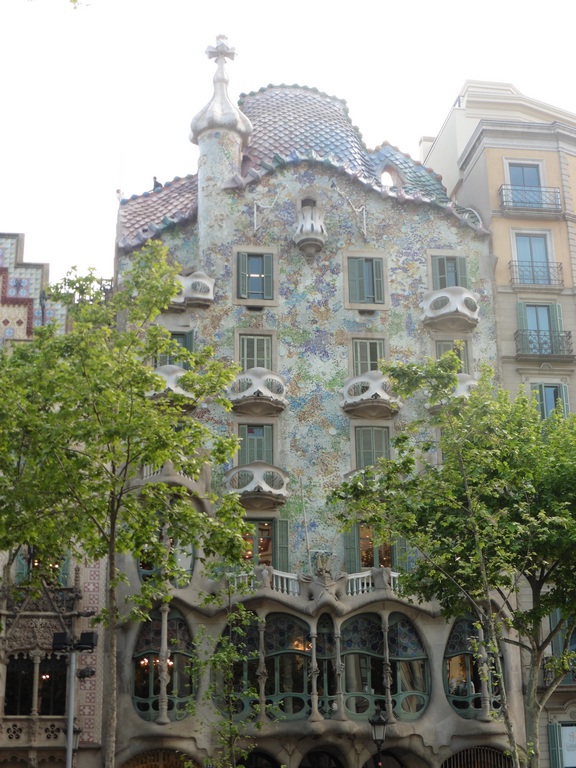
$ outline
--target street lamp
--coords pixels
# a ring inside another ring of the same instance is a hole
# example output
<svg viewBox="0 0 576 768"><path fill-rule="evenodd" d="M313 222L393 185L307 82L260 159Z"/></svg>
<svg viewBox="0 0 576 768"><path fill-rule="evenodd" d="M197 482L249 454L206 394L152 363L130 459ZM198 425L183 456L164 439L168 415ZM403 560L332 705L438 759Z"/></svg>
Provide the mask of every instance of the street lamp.
<svg viewBox="0 0 576 768"><path fill-rule="evenodd" d="M52 647L53 651L68 653L70 658L68 688L67 713L66 768L72 768L73 754L78 745L79 737L81 730L74 724L75 698L75 677L77 676L82 679L93 676L94 670L87 668L76 671L76 655L78 651L93 652L98 642L98 636L96 632L81 632L80 637L71 637L68 632L53 633L53 642Z"/></svg>
<svg viewBox="0 0 576 768"><path fill-rule="evenodd" d="M386 712L382 713L379 703L376 707L375 713L369 720L372 731L372 738L376 745L378 760L377 764L378 768L382 768L382 748L385 738L386 727L389 721Z"/></svg>

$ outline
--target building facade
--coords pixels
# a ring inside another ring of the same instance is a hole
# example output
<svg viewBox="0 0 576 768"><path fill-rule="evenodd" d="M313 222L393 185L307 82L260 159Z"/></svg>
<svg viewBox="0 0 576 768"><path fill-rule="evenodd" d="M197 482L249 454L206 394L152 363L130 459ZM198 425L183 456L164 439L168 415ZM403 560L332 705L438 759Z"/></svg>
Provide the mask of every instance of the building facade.
<svg viewBox="0 0 576 768"><path fill-rule="evenodd" d="M566 414L576 411L576 389L573 332L576 327L575 277L576 273L576 115L522 95L512 84L466 81L438 136L421 140L422 158L441 174L451 198L477 211L490 230L495 309L497 318L498 368L502 384L514 394L524 388L537 396L543 419L550 414L559 399ZM540 723L541 766L574 765L574 734L576 730L576 677L574 672L567 675L550 699ZM576 633L572 638L571 647L576 649Z"/></svg>

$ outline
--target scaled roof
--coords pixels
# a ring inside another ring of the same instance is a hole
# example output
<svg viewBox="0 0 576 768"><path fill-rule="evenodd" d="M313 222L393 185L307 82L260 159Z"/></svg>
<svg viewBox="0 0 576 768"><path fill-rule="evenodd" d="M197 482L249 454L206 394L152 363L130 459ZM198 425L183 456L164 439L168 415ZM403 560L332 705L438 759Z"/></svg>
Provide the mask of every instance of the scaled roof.
<svg viewBox="0 0 576 768"><path fill-rule="evenodd" d="M357 128L350 122L346 102L311 88L281 85L267 87L240 97L239 107L252 123L253 132L250 144L245 148L242 174L226 181L226 187L240 188L257 183L265 175L275 172L278 168L307 161L321 163L354 178L385 196L425 203L444 208L475 229L483 232L482 222L475 211L458 206L449 199L438 175L387 143L371 151L367 149ZM192 175L166 184L162 189L121 201L118 225L118 246L126 251L134 249L169 226L194 220L197 213L197 177ZM391 170L398 186L387 187L381 183L382 172Z"/></svg>

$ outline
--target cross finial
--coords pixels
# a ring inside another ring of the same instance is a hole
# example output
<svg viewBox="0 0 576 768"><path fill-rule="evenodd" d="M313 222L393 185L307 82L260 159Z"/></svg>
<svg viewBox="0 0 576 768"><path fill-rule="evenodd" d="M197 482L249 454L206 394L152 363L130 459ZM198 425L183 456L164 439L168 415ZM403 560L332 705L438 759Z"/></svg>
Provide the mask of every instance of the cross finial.
<svg viewBox="0 0 576 768"><path fill-rule="evenodd" d="M223 35L218 35L217 38L216 46L209 46L206 51L206 53L209 59L217 59L216 63L222 62L226 58L233 60L235 57L235 49L227 45L227 36Z"/></svg>

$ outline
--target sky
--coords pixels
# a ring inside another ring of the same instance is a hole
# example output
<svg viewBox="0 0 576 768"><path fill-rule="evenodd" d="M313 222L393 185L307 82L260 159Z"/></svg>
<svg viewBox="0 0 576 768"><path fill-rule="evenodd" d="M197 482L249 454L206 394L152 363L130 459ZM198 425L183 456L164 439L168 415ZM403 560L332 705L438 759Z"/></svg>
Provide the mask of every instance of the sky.
<svg viewBox="0 0 576 768"><path fill-rule="evenodd" d="M342 3L320 0L81 0L75 10L67 0L0 0L0 77L2 104L0 123L0 233L25 233L25 261L50 263L50 280L60 280L73 265L83 272L93 266L101 277L112 276L119 188L125 197L151 190L153 175L163 182L196 171L197 148L188 141L191 118L210 100L215 66L204 53L224 33L238 55L228 66L231 99L272 83L308 85L344 100L369 149L387 141L419 160L419 139L437 134L466 79L512 82L523 94L576 113L576 89L573 84L573 35L576 7L566 0L486 0L476 3L448 0L414 0Z"/></svg>

